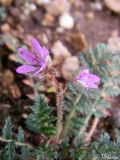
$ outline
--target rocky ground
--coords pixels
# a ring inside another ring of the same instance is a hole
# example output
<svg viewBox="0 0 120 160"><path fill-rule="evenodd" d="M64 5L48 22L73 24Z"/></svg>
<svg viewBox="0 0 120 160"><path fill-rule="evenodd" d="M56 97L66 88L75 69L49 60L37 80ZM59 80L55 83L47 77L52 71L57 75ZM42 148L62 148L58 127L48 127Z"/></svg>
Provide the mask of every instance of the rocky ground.
<svg viewBox="0 0 120 160"><path fill-rule="evenodd" d="M108 43L110 47L114 50L120 50L120 0L52 0L34 0L34 3L29 1L9 0L0 0L0 119L2 123L4 117L11 115L12 118L15 125L21 125L25 128L24 122L27 117L30 110L28 106L32 105L32 97L39 92L47 94L46 98L50 103L54 103L55 95L54 87L50 89L50 84L47 80L43 80L43 86L38 86L37 91L33 82L29 76L29 78L25 76L16 74L15 69L19 64L20 61L17 55L17 48L24 45L30 48L30 39L33 35L38 39L40 43L46 46L50 49L52 58L53 64L60 72L58 78L62 81L69 78L70 74L69 71L78 69L79 65L79 61L78 59L79 53L85 50L90 46L95 46L99 42ZM111 110L112 114L110 119L110 123L102 126L109 127L112 119L116 127L120 128L120 109L119 98L114 98L110 101L113 105L113 108ZM30 134L28 133L28 139ZM100 125L104 124L102 122Z"/></svg>

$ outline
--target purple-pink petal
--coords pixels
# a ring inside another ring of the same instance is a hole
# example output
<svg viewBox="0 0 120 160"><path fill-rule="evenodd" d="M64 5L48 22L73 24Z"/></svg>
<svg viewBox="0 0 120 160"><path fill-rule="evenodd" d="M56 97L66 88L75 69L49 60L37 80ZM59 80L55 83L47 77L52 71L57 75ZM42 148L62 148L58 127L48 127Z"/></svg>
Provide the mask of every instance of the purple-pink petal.
<svg viewBox="0 0 120 160"><path fill-rule="evenodd" d="M100 81L100 78L97 76L93 74L89 74L89 78L88 76L89 81L98 82Z"/></svg>
<svg viewBox="0 0 120 160"><path fill-rule="evenodd" d="M86 88L88 88L88 86L86 82L81 80L77 80Z"/></svg>
<svg viewBox="0 0 120 160"><path fill-rule="evenodd" d="M89 70L88 69L84 69L80 74L81 76L88 75L89 75Z"/></svg>
<svg viewBox="0 0 120 160"><path fill-rule="evenodd" d="M90 74L88 69L84 69L76 78L85 88L98 88L98 84L96 83L99 83L100 79L99 77L93 74Z"/></svg>
<svg viewBox="0 0 120 160"><path fill-rule="evenodd" d="M98 88L98 87L94 82L90 82L89 80L84 81L82 80L78 81L86 88Z"/></svg>
<svg viewBox="0 0 120 160"><path fill-rule="evenodd" d="M46 58L49 54L49 52L47 48L45 47L43 47L44 58Z"/></svg>
<svg viewBox="0 0 120 160"><path fill-rule="evenodd" d="M19 54L20 57L28 63L31 64L36 64L36 62L34 60L34 55L30 52L23 48L19 48L18 50Z"/></svg>
<svg viewBox="0 0 120 160"><path fill-rule="evenodd" d="M19 67L16 69L17 74L18 73L21 73L22 74L30 72L36 71L36 67L29 65L23 65Z"/></svg>
<svg viewBox="0 0 120 160"><path fill-rule="evenodd" d="M39 58L39 60L44 60L44 55L43 50L39 43L38 42L35 38L32 38L32 48L34 52L35 55L37 55L35 56Z"/></svg>
<svg viewBox="0 0 120 160"><path fill-rule="evenodd" d="M32 52L28 51L27 50L23 48L19 48L18 51L19 51L19 55L27 64L21 66L16 69L17 74L18 73L22 73L22 74L26 73L31 72L34 74L37 74L43 70L47 67L49 52L47 49L48 48L42 47L41 47L37 40L34 38L32 38Z"/></svg>
<svg viewBox="0 0 120 160"><path fill-rule="evenodd" d="M97 84L96 84L93 82L88 81L87 84L89 89L90 88L98 88Z"/></svg>
<svg viewBox="0 0 120 160"><path fill-rule="evenodd" d="M34 74L37 74L41 72L44 68L42 67L40 68L34 72L36 73Z"/></svg>

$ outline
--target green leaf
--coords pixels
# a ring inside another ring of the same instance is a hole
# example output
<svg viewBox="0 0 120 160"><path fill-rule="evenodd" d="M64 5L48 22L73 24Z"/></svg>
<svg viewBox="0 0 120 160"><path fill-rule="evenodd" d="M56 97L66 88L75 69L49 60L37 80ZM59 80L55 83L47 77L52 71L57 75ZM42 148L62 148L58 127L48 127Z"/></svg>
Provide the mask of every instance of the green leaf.
<svg viewBox="0 0 120 160"><path fill-rule="evenodd" d="M30 152L29 148L26 146L24 146L21 148L22 152L22 160L28 160L28 159Z"/></svg>
<svg viewBox="0 0 120 160"><path fill-rule="evenodd" d="M118 86L112 85L114 86L107 86L105 89L105 91L107 95L112 97L117 96L120 94L120 90Z"/></svg>
<svg viewBox="0 0 120 160"><path fill-rule="evenodd" d="M35 104L32 109L33 113L30 114L27 121L27 124L30 130L32 130L32 131L40 134L40 133L44 134L48 136L55 134L55 128L54 124L55 122L55 118L52 112L52 108L48 106L48 105L44 100L44 98L40 96L41 97L38 97L35 103Z"/></svg>
<svg viewBox="0 0 120 160"><path fill-rule="evenodd" d="M2 130L3 137L7 139L11 139L12 137L12 125L10 117L9 117L5 120L5 124L3 129Z"/></svg>
<svg viewBox="0 0 120 160"><path fill-rule="evenodd" d="M53 150L57 147L58 149L58 146L54 145L48 145L48 143L45 143L41 145L41 146L34 150L33 155L36 156L36 159L41 160L53 160L58 158L58 153L55 151ZM60 159L60 156L59 157Z"/></svg>
<svg viewBox="0 0 120 160"><path fill-rule="evenodd" d="M17 140L20 142L24 142L24 132L22 128L20 126L18 129Z"/></svg>
<svg viewBox="0 0 120 160"><path fill-rule="evenodd" d="M5 160L14 160L15 158L16 153L15 148L15 143L16 142L12 141L8 143L5 148L5 156L8 158Z"/></svg>

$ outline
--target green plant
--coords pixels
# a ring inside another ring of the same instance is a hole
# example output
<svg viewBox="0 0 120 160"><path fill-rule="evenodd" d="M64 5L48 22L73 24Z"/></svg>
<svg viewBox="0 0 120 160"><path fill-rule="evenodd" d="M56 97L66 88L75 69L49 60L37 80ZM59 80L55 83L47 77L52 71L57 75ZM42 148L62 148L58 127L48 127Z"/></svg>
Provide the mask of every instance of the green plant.
<svg viewBox="0 0 120 160"><path fill-rule="evenodd" d="M120 152L120 135L119 131L115 132L116 136L113 141L109 134L101 132L101 136L95 139L92 143L90 137L88 139L89 131L91 127L91 122L97 119L97 125L101 118L107 117L106 110L112 106L108 100L110 97L114 97L120 95L119 83L120 85L120 54L111 52L108 47L104 44L98 44L95 49L91 49L85 52L80 54L80 65L85 67L95 74L96 74L101 78L101 82L98 89L86 89L84 84L82 85L75 80L76 74L73 79L62 85L56 80L53 68L47 70L44 75L47 71L56 85L57 93L56 99L57 101L57 111L53 113L52 107L48 105L43 96L39 96L36 100L34 105L29 116L26 123L28 128L37 136L44 135L44 139L43 142L38 142L37 146L35 146L25 142L26 140L24 132L22 128L19 128L16 138L13 138L12 129L12 124L10 118L6 119L2 134L0 138L0 142L2 142L2 146L0 152L0 156L1 160L11 160L18 159L29 160L33 159L40 160L55 160L57 159L64 160L68 159L73 160L91 160L104 159L108 157L116 158L120 158L119 154Z"/></svg>

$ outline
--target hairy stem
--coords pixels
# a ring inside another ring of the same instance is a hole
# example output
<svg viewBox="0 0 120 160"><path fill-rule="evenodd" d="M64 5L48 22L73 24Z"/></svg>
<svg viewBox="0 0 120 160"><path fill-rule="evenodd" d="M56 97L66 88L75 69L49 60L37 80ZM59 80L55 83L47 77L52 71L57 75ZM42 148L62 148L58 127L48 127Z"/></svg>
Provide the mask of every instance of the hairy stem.
<svg viewBox="0 0 120 160"><path fill-rule="evenodd" d="M79 94L74 102L72 109L67 117L64 128L62 137L63 139L64 140L68 132L69 128L71 124L71 121L74 116L76 112L76 107L79 101L80 101L81 95L82 94Z"/></svg>
<svg viewBox="0 0 120 160"><path fill-rule="evenodd" d="M66 89L67 88L63 89L61 84L59 83L58 82L53 74L50 75L52 79L55 83L57 88L56 102L57 110L57 121L56 125L57 129L56 139L57 143L61 143L62 139L61 141L61 138L63 127L63 105L64 97L64 93Z"/></svg>
<svg viewBox="0 0 120 160"><path fill-rule="evenodd" d="M57 138L56 136L57 139L58 144L60 141L63 128L63 101L64 99L63 94L62 94L59 92L57 92L57 98L56 96L57 100L57 105L56 103L57 107L57 113L58 117L57 122Z"/></svg>

